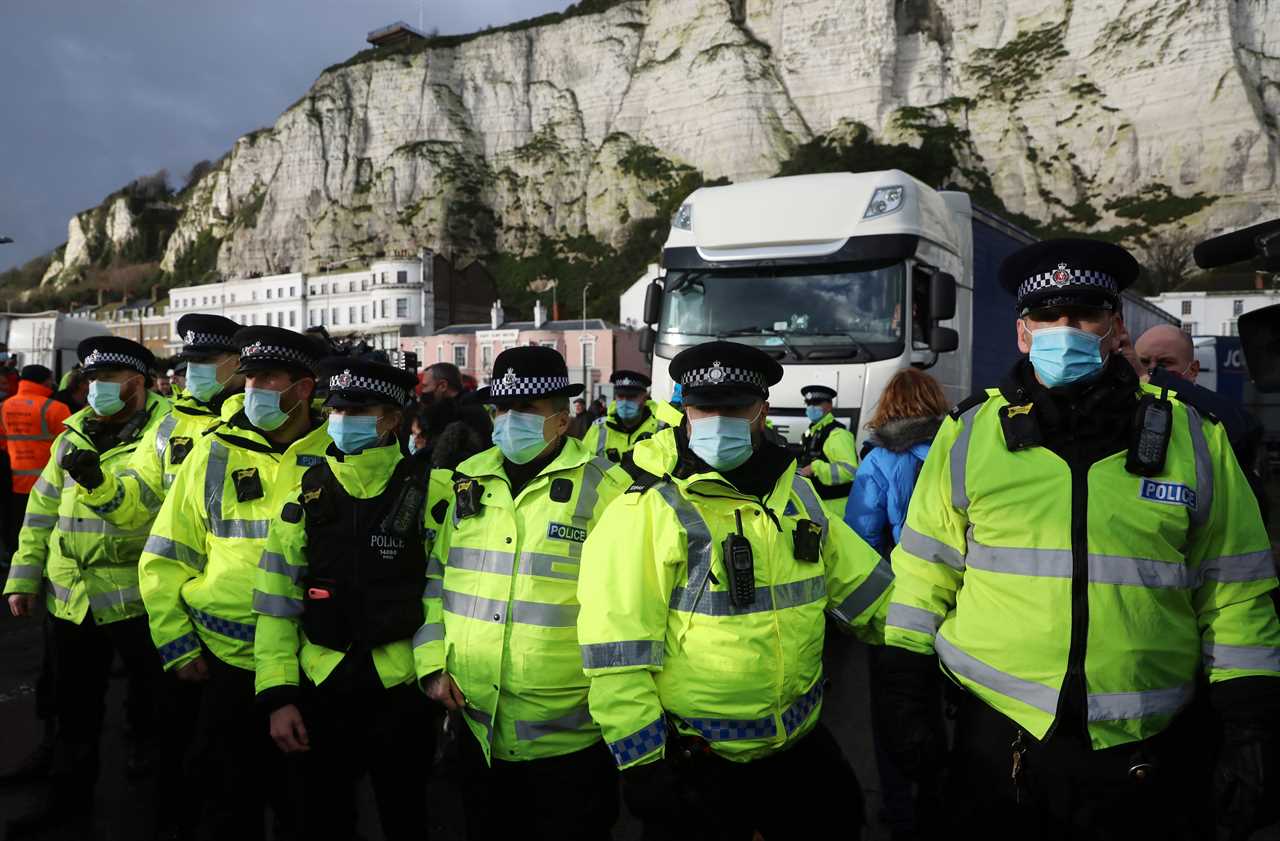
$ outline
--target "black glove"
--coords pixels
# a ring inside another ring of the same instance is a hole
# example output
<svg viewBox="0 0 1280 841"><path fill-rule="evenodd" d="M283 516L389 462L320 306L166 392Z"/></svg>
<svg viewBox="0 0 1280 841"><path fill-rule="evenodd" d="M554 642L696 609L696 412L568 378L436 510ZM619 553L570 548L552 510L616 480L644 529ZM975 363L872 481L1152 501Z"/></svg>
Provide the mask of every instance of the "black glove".
<svg viewBox="0 0 1280 841"><path fill-rule="evenodd" d="M1214 771L1214 792L1218 824L1231 829L1231 838L1246 838L1259 829L1275 821L1280 814L1276 793L1275 740L1269 728L1253 726L1228 721L1224 726L1222 742Z"/></svg>
<svg viewBox="0 0 1280 841"><path fill-rule="evenodd" d="M98 453L91 450L81 449L74 449L62 456L59 464L80 486L88 490L92 490L103 484L104 478L100 465Z"/></svg>
<svg viewBox="0 0 1280 841"><path fill-rule="evenodd" d="M628 768L621 772L623 797L631 814L638 819L668 821L680 813L684 802L678 777L666 758Z"/></svg>
<svg viewBox="0 0 1280 841"><path fill-rule="evenodd" d="M942 703L938 664L935 656L918 654L891 645L877 651L871 668L876 670L874 681L887 732L883 734L886 751L905 776L914 783L936 777L941 768L945 752L942 726Z"/></svg>

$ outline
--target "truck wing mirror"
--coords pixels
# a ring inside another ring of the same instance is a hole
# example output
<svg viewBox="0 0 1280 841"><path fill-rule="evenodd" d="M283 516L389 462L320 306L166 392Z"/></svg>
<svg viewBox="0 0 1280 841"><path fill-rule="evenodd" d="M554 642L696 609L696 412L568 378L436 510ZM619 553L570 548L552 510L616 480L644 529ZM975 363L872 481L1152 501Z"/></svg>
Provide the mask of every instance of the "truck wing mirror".
<svg viewBox="0 0 1280 841"><path fill-rule="evenodd" d="M657 324L661 317L663 288L662 283L650 283L646 290L644 305L643 316L645 323L650 325Z"/></svg>
<svg viewBox="0 0 1280 841"><path fill-rule="evenodd" d="M933 353L945 353L957 350L959 346L959 334L953 329L944 327L934 326L930 328L928 347Z"/></svg>
<svg viewBox="0 0 1280 841"><path fill-rule="evenodd" d="M656 332L651 328L647 327L643 329L639 338L639 350L647 356L653 353L656 341Z"/></svg>
<svg viewBox="0 0 1280 841"><path fill-rule="evenodd" d="M956 310L956 281L953 275L945 272L934 272L930 278L929 295L929 308L930 318L936 321L946 320L954 317Z"/></svg>

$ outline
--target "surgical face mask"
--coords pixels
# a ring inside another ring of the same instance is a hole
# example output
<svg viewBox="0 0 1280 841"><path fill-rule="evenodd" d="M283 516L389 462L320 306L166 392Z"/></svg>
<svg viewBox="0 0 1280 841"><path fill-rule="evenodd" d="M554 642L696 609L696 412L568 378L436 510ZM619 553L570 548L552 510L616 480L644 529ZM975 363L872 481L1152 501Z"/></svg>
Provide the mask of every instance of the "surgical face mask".
<svg viewBox="0 0 1280 841"><path fill-rule="evenodd" d="M628 421L633 420L640 415L641 407L639 403L623 399L616 400L616 414L621 420Z"/></svg>
<svg viewBox="0 0 1280 841"><path fill-rule="evenodd" d="M347 454L354 454L377 444L380 437L377 430L378 417L373 415L350 415L334 413L330 415L327 424L328 431L338 449Z"/></svg>
<svg viewBox="0 0 1280 841"><path fill-rule="evenodd" d="M821 407L813 405L808 405L805 410L805 414L810 423L816 423L824 417L825 413Z"/></svg>
<svg viewBox="0 0 1280 841"><path fill-rule="evenodd" d="M495 419L493 427L492 440L507 459L516 464L526 464L538 456L545 448L547 443L544 437L545 417L541 415L510 410Z"/></svg>
<svg viewBox="0 0 1280 841"><path fill-rule="evenodd" d="M1063 386L1093 378L1101 372L1105 363L1101 353L1101 342L1110 332L1101 336L1068 326L1056 326L1030 331L1031 341L1030 360L1041 381L1049 388Z"/></svg>
<svg viewBox="0 0 1280 841"><path fill-rule="evenodd" d="M714 415L697 419L690 419L689 448L712 468L721 471L730 470L743 464L753 453L751 427L755 420L733 417Z"/></svg>
<svg viewBox="0 0 1280 841"><path fill-rule="evenodd" d="M114 415L121 411L125 405L121 395L121 383L98 380L94 380L89 384L88 402L96 414L102 417L106 417Z"/></svg>
<svg viewBox="0 0 1280 841"><path fill-rule="evenodd" d="M250 422L259 429L267 431L274 431L284 424L288 418L289 413L280 407L282 392L262 388L246 387L245 396L244 410Z"/></svg>
<svg viewBox="0 0 1280 841"><path fill-rule="evenodd" d="M418 452L420 448L417 442L417 435L411 434L407 440L407 450L409 455L414 455Z"/></svg>
<svg viewBox="0 0 1280 841"><path fill-rule="evenodd" d="M225 383L217 379L217 364L211 363L189 363L187 368L186 389L194 398L202 402L206 402L216 396L225 387Z"/></svg>

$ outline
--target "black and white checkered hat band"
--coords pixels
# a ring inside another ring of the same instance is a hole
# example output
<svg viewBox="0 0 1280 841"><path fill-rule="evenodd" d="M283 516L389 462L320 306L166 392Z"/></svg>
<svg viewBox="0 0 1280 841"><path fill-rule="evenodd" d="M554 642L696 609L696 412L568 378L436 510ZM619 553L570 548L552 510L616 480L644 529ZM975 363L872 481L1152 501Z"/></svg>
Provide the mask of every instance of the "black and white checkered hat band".
<svg viewBox="0 0 1280 841"><path fill-rule="evenodd" d="M495 378L490 385L490 397L516 397L539 396L565 389L571 385L567 376L540 377L520 377L509 375Z"/></svg>
<svg viewBox="0 0 1280 841"><path fill-rule="evenodd" d="M768 385L765 375L756 371L716 365L708 368L692 369L685 373L681 380L682 388L696 388L712 386L751 387L767 392Z"/></svg>
<svg viewBox="0 0 1280 841"><path fill-rule="evenodd" d="M83 362L83 367L87 369L100 366L116 366L129 368L144 373L148 373L148 366L145 361L132 355L95 350L86 356Z"/></svg>
<svg viewBox="0 0 1280 841"><path fill-rule="evenodd" d="M349 390L360 390L381 394L397 404L403 404L408 402L409 396L407 390L395 384L383 380L352 374L349 370L335 375L330 378L329 385L331 392L339 392Z"/></svg>
<svg viewBox="0 0 1280 841"><path fill-rule="evenodd" d="M255 342L244 347L241 352L242 362L260 360L277 361L298 364L308 368L314 367L316 360L310 355L298 350L289 347L265 345L260 342Z"/></svg>
<svg viewBox="0 0 1280 841"><path fill-rule="evenodd" d="M648 385L636 379L624 377L617 380L615 384L616 387L646 389Z"/></svg>
<svg viewBox="0 0 1280 841"><path fill-rule="evenodd" d="M210 333L202 333L194 331L187 331L183 337L184 344L189 347L211 346L225 348L234 348L235 345L230 336Z"/></svg>
<svg viewBox="0 0 1280 841"><path fill-rule="evenodd" d="M1091 287L1099 291L1112 295L1118 294L1118 284L1115 278L1105 273L1086 270L1071 270L1069 278L1062 280L1063 270L1057 270L1031 276L1023 281L1018 290L1019 301L1032 293L1049 288L1065 289L1069 287L1073 291L1080 291L1080 287Z"/></svg>

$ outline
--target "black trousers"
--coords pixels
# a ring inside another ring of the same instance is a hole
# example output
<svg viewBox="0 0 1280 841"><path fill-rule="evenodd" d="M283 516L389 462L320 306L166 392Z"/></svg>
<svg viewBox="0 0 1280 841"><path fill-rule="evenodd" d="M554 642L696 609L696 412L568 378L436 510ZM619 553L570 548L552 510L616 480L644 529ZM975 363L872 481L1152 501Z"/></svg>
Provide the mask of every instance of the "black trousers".
<svg viewBox="0 0 1280 841"><path fill-rule="evenodd" d="M114 654L119 654L130 677L131 698L126 711L130 726L136 737L145 739L154 734L157 706L156 692L162 673L159 658L151 641L146 616L97 626L90 613L80 625L57 617L50 620L57 667L54 671L54 702L58 727L53 764L54 785L77 791L88 790L96 780L98 772L98 747L102 729L105 696Z"/></svg>
<svg viewBox="0 0 1280 841"><path fill-rule="evenodd" d="M29 493L20 493L12 490L10 497L7 516L5 520L6 524L5 543L7 551L11 554L16 552L19 536L22 526L29 497Z"/></svg>
<svg viewBox="0 0 1280 841"><path fill-rule="evenodd" d="M830 732L821 724L785 751L750 762L731 762L706 751L675 763L687 800L675 808L669 822L645 821L644 841L750 841L756 831L768 841L810 841L814 839L860 839L865 819L863 795L858 779Z"/></svg>
<svg viewBox="0 0 1280 841"><path fill-rule="evenodd" d="M357 785L366 772L372 784L384 837L389 841L421 841L427 837L427 785L434 757L438 708L412 683L384 689L374 672L372 681L347 682L335 675L319 686L307 685L300 709L308 732L310 750L302 758L305 807L303 836L310 841L349 841L357 836Z"/></svg>
<svg viewBox="0 0 1280 841"><path fill-rule="evenodd" d="M1016 789L1011 778L1013 743L1019 731L1018 725L967 693L959 700L949 801L960 828L987 839L1072 839L1105 841L1136 838L1195 839L1215 837L1210 812L1212 766L1205 711L1196 705L1182 714L1167 730L1147 741L1092 751L1083 737L1064 728L1040 743L1023 734L1022 785ZM1141 778L1130 770L1140 765L1146 766Z"/></svg>
<svg viewBox="0 0 1280 841"><path fill-rule="evenodd" d="M459 735L459 769L469 841L506 841L511 838L526 841L606 841L619 815L618 776L614 759L603 742L573 753L555 757L518 762L495 761L487 767L480 747L473 735L465 729Z"/></svg>

